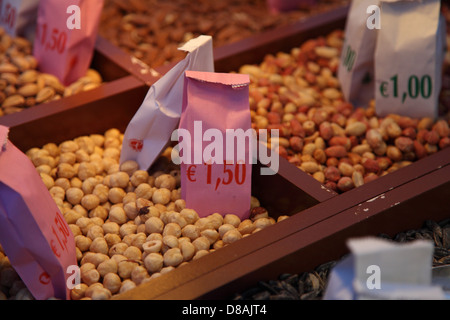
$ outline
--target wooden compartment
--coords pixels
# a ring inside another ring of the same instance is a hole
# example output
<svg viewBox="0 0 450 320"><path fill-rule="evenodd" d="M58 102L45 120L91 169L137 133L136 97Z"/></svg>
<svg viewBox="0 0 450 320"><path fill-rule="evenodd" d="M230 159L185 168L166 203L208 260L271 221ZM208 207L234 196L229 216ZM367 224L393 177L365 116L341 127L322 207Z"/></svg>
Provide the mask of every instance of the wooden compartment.
<svg viewBox="0 0 450 320"><path fill-rule="evenodd" d="M313 17L315 15L347 5L350 0L319 0L308 3L292 11L276 13L271 12L266 0L244 0L228 2L221 1L196 3L186 0L158 1L148 2L144 4L138 2L106 0L100 19L99 34L131 55L139 57L150 66L156 68L168 62L178 61L180 57L176 47L191 37L196 37L201 34L211 35L214 39L213 45L218 46L244 39L254 34Z"/></svg>
<svg viewBox="0 0 450 320"><path fill-rule="evenodd" d="M105 97L80 105L61 104L58 112L40 113L35 117L24 123L13 124L10 128L9 138L16 146L24 152L33 147L41 147L45 144L51 142L58 143L84 135L95 133L101 133L111 128L118 128L123 132L134 114L140 105L143 96L149 88L136 78L129 76L117 81ZM280 170L276 175L264 176L259 175L260 164L254 165L252 179L252 189L261 199L262 206L266 206L271 216L290 215L332 198L335 194L325 189L315 180L306 191L297 187L298 181L304 179L307 175L283 160L280 164ZM227 248L221 249L215 253L192 262L152 281L126 293L125 297L119 297L126 299L128 294L133 294L132 299L145 299L148 293L152 293L159 289L165 292L167 288L175 288L187 281L203 275L267 245L273 240L269 238L257 243L253 241L241 244L231 245L231 250Z"/></svg>
<svg viewBox="0 0 450 320"><path fill-rule="evenodd" d="M5 117L2 124L10 128L9 137L13 144L24 152L33 147L41 147L47 143L58 143L84 135L95 133L102 133L111 128L117 128L123 132L141 104L150 86L157 78L152 76L148 78L134 75L135 67L128 57L123 57L121 51L100 39L105 55L97 53L93 63L101 66L109 64L107 71L111 81L94 90L39 106L20 113ZM337 194L328 190L315 180L310 181L303 189L298 187L302 181L309 178L307 174L290 165L287 161L281 158L279 171L276 175L265 176L262 182L259 173L260 164L255 165L253 170L252 185L253 190L261 199L262 205L267 207L273 217L293 214L327 200ZM214 258L212 264L208 262L210 258L196 260L193 268L196 272L190 272L188 279L193 279L237 258L271 243L264 240L255 247L243 246L241 250L222 250L218 253L219 259ZM169 275L170 281L176 288L179 284L176 270ZM152 282L150 292L159 287L157 282ZM168 70L168 65L156 71L161 74Z"/></svg>
<svg viewBox="0 0 450 320"><path fill-rule="evenodd" d="M276 280L280 274L309 272L322 263L339 259L349 251L346 245L346 240L353 237L374 236L383 233L393 236L397 233L421 227L427 219L438 221L450 217L450 205L447 198L450 193L450 165L446 164L419 178L384 192L372 198L364 199L358 204L348 207L344 205L342 195L308 209L270 228L271 230L263 230L240 244L252 246L249 242L267 240L270 244L247 255L238 257L233 261L180 286L149 297L153 299L230 299L236 294L256 285L258 281ZM445 155L450 157L450 150L446 149ZM326 212L333 213L324 218Z"/></svg>
<svg viewBox="0 0 450 320"><path fill-rule="evenodd" d="M446 148L439 156L431 156L424 159L420 167L428 168L422 174L415 172L413 165L386 176L386 184L381 179L373 181L369 188L360 187L317 204L293 215L288 219L221 249L170 273L157 278L146 284L115 297L115 299L160 299L164 300L219 299L231 299L233 295L255 285L258 281L276 279L281 273L299 273L309 271L321 264L341 257L348 252L345 241L349 238L384 233L392 236L399 232L420 227L426 219L439 220L450 217L450 204L447 199L450 194L450 162L441 160L450 158L450 148ZM295 194L284 192L286 186L275 184L273 188L264 190L278 190L292 199L291 206L296 208ZM277 200L281 207L285 204L282 197L275 196L263 205L277 206ZM253 186L265 185L264 176L253 176ZM393 187L388 186L401 178L402 174L410 177L407 182Z"/></svg>
<svg viewBox="0 0 450 320"><path fill-rule="evenodd" d="M65 115L60 113L75 108L83 106L89 108L88 106L95 103L100 100L108 99L118 93L139 87L143 87L152 83L160 76L156 71L150 72L148 67L131 58L121 50L111 44L103 38L99 36L96 42L95 49L91 64L91 68L97 70L102 76L104 82L97 88L87 91L81 92L75 95L63 98L59 100L37 105L19 112L0 117L0 124L9 127L15 127L12 131L12 135L18 131L29 136L29 146L40 141L33 139L32 131L27 131L18 130L17 126L22 125L26 127L43 117L54 116L54 126L62 125ZM118 105L128 104L132 108L138 108L143 99L144 95L137 96L133 93L128 103L126 98L122 101L118 101ZM93 120L100 121L105 116L97 118L88 116L83 123L88 123ZM115 100L113 99L108 102L114 109ZM112 114L113 118L115 115L120 120L120 114ZM137 106L134 105L140 100ZM24 149L28 145L23 145Z"/></svg>

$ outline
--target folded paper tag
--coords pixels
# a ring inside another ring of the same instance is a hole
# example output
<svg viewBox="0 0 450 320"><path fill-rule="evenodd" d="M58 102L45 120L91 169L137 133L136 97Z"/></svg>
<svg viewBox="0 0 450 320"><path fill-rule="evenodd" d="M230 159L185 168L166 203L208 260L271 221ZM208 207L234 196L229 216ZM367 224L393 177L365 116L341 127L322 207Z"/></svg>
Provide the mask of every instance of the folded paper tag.
<svg viewBox="0 0 450 320"><path fill-rule="evenodd" d="M431 269L434 246L431 241L419 240L408 243L397 243L383 239L368 237L369 238L350 239L347 244L353 254L338 263L331 273L324 298L330 300L352 299L359 300L372 299L395 300L406 300L445 299L445 294L441 287L432 284Z"/></svg>
<svg viewBox="0 0 450 320"><path fill-rule="evenodd" d="M178 154L181 165L181 179L182 197L186 202L187 207L194 208L201 217L209 215L217 212L223 215L230 213L237 215L243 220L249 217L251 190L251 175L253 159L252 153L254 137L251 128L251 121L249 105L249 76L244 74L230 74L187 71L184 87L183 107L179 127L176 133L179 143L174 149Z"/></svg>
<svg viewBox="0 0 450 320"><path fill-rule="evenodd" d="M90 65L93 56L95 43L97 39L97 34L100 17L103 6L103 0L46 0L39 3L36 35L33 48L33 54L37 60L40 71L56 75L64 85L68 85L85 75Z"/></svg>
<svg viewBox="0 0 450 320"><path fill-rule="evenodd" d="M31 41L33 40L35 30L37 15L39 0L2 0L0 3L0 26L3 27L8 34L14 37L19 36L24 37Z"/></svg>
<svg viewBox="0 0 450 320"><path fill-rule="evenodd" d="M440 0L411 1L393 0L386 1L382 0L382 20L381 27L378 31L377 43L375 53L375 103L376 111L379 116L384 116L390 113L394 113L415 118L427 117L436 118L438 114L438 100L441 89L442 79L442 69L445 52L445 19L440 13Z"/></svg>
<svg viewBox="0 0 450 320"><path fill-rule="evenodd" d="M374 54L377 38L377 29L369 29L367 26L367 8L372 5L378 5L380 1L370 0L352 0L345 28L345 37L338 72L338 76L343 94L346 100L359 107L366 107L370 100L374 98Z"/></svg>
<svg viewBox="0 0 450 320"><path fill-rule="evenodd" d="M214 72L214 66L212 40L212 36L200 36L187 42L187 43L179 49L188 52L187 56L164 75L164 76L151 86L142 104L128 125L124 134L120 161L133 160L137 161L142 169L146 170L150 167L170 140L172 133L177 127L181 115L184 77L184 72L188 70Z"/></svg>
<svg viewBox="0 0 450 320"><path fill-rule="evenodd" d="M61 214L55 202L29 158L11 143L7 141L0 154L0 242L12 265L34 297L39 300L54 297L61 299L70 299L69 287L74 284L70 282L72 266L77 266L74 237L68 225ZM8 129L0 125L0 141L2 145L7 139Z"/></svg>

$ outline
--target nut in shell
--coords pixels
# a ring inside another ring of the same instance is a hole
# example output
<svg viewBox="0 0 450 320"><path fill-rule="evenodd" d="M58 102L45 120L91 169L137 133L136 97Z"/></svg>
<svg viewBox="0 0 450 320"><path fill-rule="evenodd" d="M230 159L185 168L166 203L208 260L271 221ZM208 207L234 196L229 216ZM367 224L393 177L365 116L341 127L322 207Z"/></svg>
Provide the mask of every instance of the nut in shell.
<svg viewBox="0 0 450 320"><path fill-rule="evenodd" d="M76 81L79 82L80 82L84 85L86 85L92 82L91 78L86 76L84 76L80 78Z"/></svg>
<svg viewBox="0 0 450 320"><path fill-rule="evenodd" d="M13 95L17 93L17 90L15 86L13 85L9 85L4 89L4 93L8 96L9 96Z"/></svg>
<svg viewBox="0 0 450 320"><path fill-rule="evenodd" d="M24 58L28 61L30 65L30 69L36 69L38 65L37 59L32 55L28 55Z"/></svg>
<svg viewBox="0 0 450 320"><path fill-rule="evenodd" d="M25 101L25 106L27 107L31 107L35 105L36 105L36 101L35 97L27 97Z"/></svg>
<svg viewBox="0 0 450 320"><path fill-rule="evenodd" d="M95 83L91 82L92 83L85 84L83 88L83 91L88 91L96 88L100 86L100 84L99 83Z"/></svg>
<svg viewBox="0 0 450 320"><path fill-rule="evenodd" d="M31 48L31 43L25 38L17 36L12 39L13 44L17 47L21 49L24 49Z"/></svg>
<svg viewBox="0 0 450 320"><path fill-rule="evenodd" d="M55 95L55 90L51 87L45 87L39 91L36 97L36 103L40 104L49 100Z"/></svg>
<svg viewBox="0 0 450 320"><path fill-rule="evenodd" d="M20 107L24 105L25 103L25 99L23 96L16 94L10 96L5 99L2 105L3 108L9 108Z"/></svg>
<svg viewBox="0 0 450 320"><path fill-rule="evenodd" d="M64 96L73 95L82 92L83 90L84 85L82 81L77 81L65 88Z"/></svg>
<svg viewBox="0 0 450 320"><path fill-rule="evenodd" d="M250 218L253 222L254 221L260 218L266 218L270 215L268 215L268 211L265 208L261 207L258 206L251 209L250 216Z"/></svg>
<svg viewBox="0 0 450 320"><path fill-rule="evenodd" d="M12 60L13 64L21 71L24 71L30 69L31 65L29 61L24 57L18 56L19 57L14 57Z"/></svg>
<svg viewBox="0 0 450 320"><path fill-rule="evenodd" d="M88 77L91 81L91 82L100 84L102 82L102 78L99 72L93 69L88 69L86 73L86 77Z"/></svg>
<svg viewBox="0 0 450 320"><path fill-rule="evenodd" d="M25 97L29 97L37 95L38 91L39 93L39 88L37 84L33 83L28 83L21 87L17 90L17 93Z"/></svg>
<svg viewBox="0 0 450 320"><path fill-rule="evenodd" d="M51 74L43 73L45 74L41 74L41 76L44 80L45 85L50 87L54 89L55 92L59 94L63 94L65 89L64 85L63 85L57 77Z"/></svg>
<svg viewBox="0 0 450 320"><path fill-rule="evenodd" d="M36 82L38 78L38 72L35 70L26 70L17 77L17 84L22 85Z"/></svg>
<svg viewBox="0 0 450 320"><path fill-rule="evenodd" d="M18 76L16 74L12 73L1 73L0 79L3 79L7 81L9 85L14 85L16 84L18 80Z"/></svg>
<svg viewBox="0 0 450 320"><path fill-rule="evenodd" d="M0 79L0 91L3 91L8 85L7 81L4 79Z"/></svg>
<svg viewBox="0 0 450 320"><path fill-rule="evenodd" d="M19 70L16 66L10 63L3 63L1 64L0 65L0 73L17 73Z"/></svg>

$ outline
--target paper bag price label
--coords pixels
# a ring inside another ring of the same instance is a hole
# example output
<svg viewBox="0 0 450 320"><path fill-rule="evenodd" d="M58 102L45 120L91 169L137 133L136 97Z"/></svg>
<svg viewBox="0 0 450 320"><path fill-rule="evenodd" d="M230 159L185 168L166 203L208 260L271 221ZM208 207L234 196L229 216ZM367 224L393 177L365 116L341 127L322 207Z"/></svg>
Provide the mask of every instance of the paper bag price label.
<svg viewBox="0 0 450 320"><path fill-rule="evenodd" d="M401 101L402 104L408 101L406 99L428 99L432 96L433 92L433 79L431 75L426 74L422 76L413 75L407 76L407 75L402 77L397 74L395 74L386 81L381 81L381 84L379 86L379 94L381 99L394 99L397 101Z"/></svg>
<svg viewBox="0 0 450 320"><path fill-rule="evenodd" d="M246 180L246 167L245 163L237 163L235 164L231 161L218 166L214 176L212 170L212 165L207 163L206 168L207 176L206 185L215 185L214 190L217 191L219 186L236 185L243 185Z"/></svg>
<svg viewBox="0 0 450 320"><path fill-rule="evenodd" d="M52 27L51 30L46 22L39 26L36 40L37 39L45 52L54 52L61 55L66 51L67 35L67 31L63 29L59 29L58 27Z"/></svg>
<svg viewBox="0 0 450 320"><path fill-rule="evenodd" d="M420 1L382 0L382 17L383 25L378 31L375 55L375 106L378 116L384 116L391 113L417 118L427 117L436 118L438 111L438 100L442 82L442 68L445 49L445 22L440 12L440 1L436 0Z"/></svg>
<svg viewBox="0 0 450 320"><path fill-rule="evenodd" d="M62 253L68 251L68 240L71 235L70 231L67 224L61 215L57 212L56 212L52 227L51 226L52 232L53 237L50 242L51 247L54 254L60 259Z"/></svg>
<svg viewBox="0 0 450 320"><path fill-rule="evenodd" d="M68 85L85 75L90 65L94 50L101 11L103 7L103 0L48 0L39 2L36 33L33 50L33 54L38 61L40 71L55 75L64 85Z"/></svg>
<svg viewBox="0 0 450 320"><path fill-rule="evenodd" d="M226 161L222 164L218 165L213 169L212 163L205 163L202 165L189 165L186 169L186 176L189 182L204 185L210 188L212 187L214 191L218 191L219 188L229 186L236 186L243 185L247 179L245 163L233 163L233 161ZM205 179L202 180L197 180L196 175L197 173Z"/></svg>

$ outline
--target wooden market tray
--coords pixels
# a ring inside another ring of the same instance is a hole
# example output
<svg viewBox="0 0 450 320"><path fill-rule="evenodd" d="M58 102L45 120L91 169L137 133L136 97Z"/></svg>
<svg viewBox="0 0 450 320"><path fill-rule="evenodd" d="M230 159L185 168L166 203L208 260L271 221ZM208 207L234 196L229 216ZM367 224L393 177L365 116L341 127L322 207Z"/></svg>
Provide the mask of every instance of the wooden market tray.
<svg viewBox="0 0 450 320"><path fill-rule="evenodd" d="M288 219L176 269L136 288L113 297L114 299L226 299L261 280L276 279L280 273L309 271L321 263L338 258L346 252L345 241L350 237L383 233L393 234L421 224L425 219L437 219L450 216L450 204L447 199L450 194L450 147L401 169L362 186L339 195L325 187L313 178L281 157L278 174L270 176L259 176L260 163L253 167L252 192L268 210L271 216L290 215ZM10 126L10 140L24 152L33 147L40 147L49 142L57 143L83 135L103 132L111 128L117 128L123 132L140 105L152 82L170 69L171 65L151 70L99 37L93 64L109 81L96 89L0 118L0 124ZM308 39L324 35L337 28L344 29L348 8L344 7L302 21L294 25L273 30L214 50L216 72L234 71L244 64L261 62L265 54L286 51Z"/></svg>
<svg viewBox="0 0 450 320"><path fill-rule="evenodd" d="M9 138L23 153L33 147L41 147L47 143L59 143L76 137L93 133L102 133L111 128L117 128L123 132L141 104L151 84L158 79L159 74L164 74L171 66L163 66L154 73L140 72L147 69L138 63L103 39L99 38L92 66L102 73L106 82L98 88L56 101L34 107L16 114L1 118L1 124L10 127ZM310 179L308 175L289 164L286 160L281 159L279 171L276 175L266 176L265 185L260 183L259 174L253 174L253 190L258 193L258 197L274 197L278 198L276 207L271 205L272 201L261 201L263 206L267 206L273 216L293 214L327 200L337 194L325 188L315 180L309 181L308 186L299 189L299 181ZM243 246L244 252L231 252L231 256L227 255L220 259L214 261L214 267L207 263L203 264L207 269L214 268L234 257L247 254L269 243L264 242L254 248ZM259 172L259 164L254 167L253 173ZM201 272L191 274L191 276L205 274ZM174 286L179 285L174 281Z"/></svg>
<svg viewBox="0 0 450 320"><path fill-rule="evenodd" d="M279 175L275 176L253 175L252 193L260 199L270 212L288 214L290 218L281 222L188 264L137 288L114 297L114 299L229 299L236 293L242 292L259 281L275 279L282 273L298 273L311 270L322 263L339 258L348 251L345 244L348 238L383 233L391 235L412 228L420 227L426 219L439 220L450 216L450 147L369 183L339 195L328 190L314 179L281 158ZM244 64L260 63L265 55L282 51L287 52L293 47L308 39L324 35L337 28L344 28L348 8L341 8L295 25L270 31L239 42L215 49L215 62L216 72L236 71ZM295 196L300 188L301 199ZM285 180L290 181L292 185L286 184Z"/></svg>

